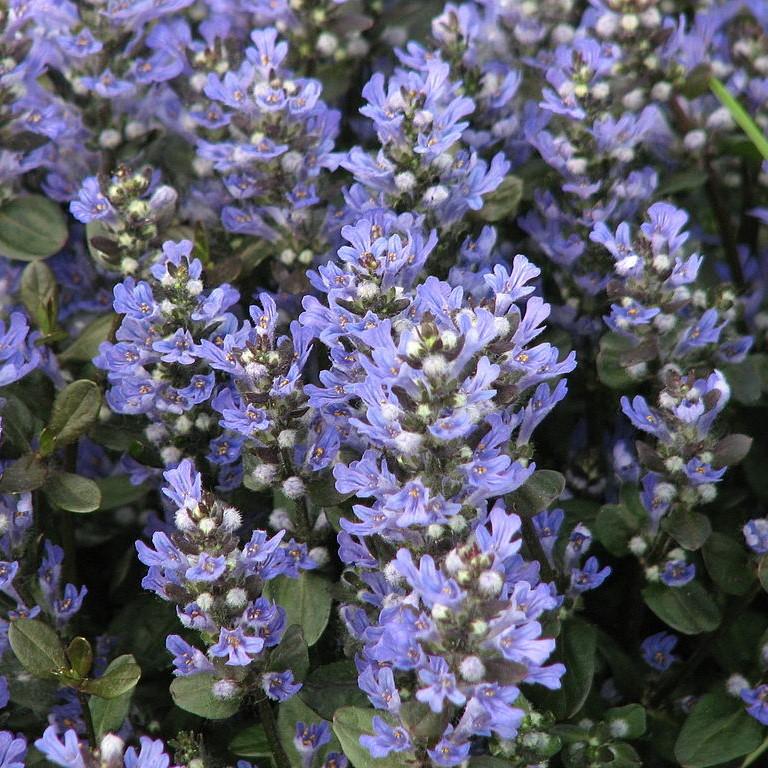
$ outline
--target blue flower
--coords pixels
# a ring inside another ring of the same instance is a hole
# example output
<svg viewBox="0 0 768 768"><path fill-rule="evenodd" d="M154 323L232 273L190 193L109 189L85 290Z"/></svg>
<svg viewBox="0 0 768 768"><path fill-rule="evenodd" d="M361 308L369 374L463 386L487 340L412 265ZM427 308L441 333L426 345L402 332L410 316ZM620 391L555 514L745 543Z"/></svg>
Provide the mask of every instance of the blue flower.
<svg viewBox="0 0 768 768"><path fill-rule="evenodd" d="M64 768L86 768L86 765L78 736L74 730L70 729L63 734L63 741L59 740L58 730L57 726L50 726L45 729L42 737L36 740L34 744L37 750L53 763Z"/></svg>
<svg viewBox="0 0 768 768"><path fill-rule="evenodd" d="M225 664L233 666L248 666L252 660L252 655L258 655L263 649L265 644L263 638L246 635L239 627L232 630L222 627L220 631L218 642L210 648L209 653L214 656L226 658Z"/></svg>
<svg viewBox="0 0 768 768"><path fill-rule="evenodd" d="M746 711L754 718L763 725L768 725L768 684L761 684L751 689L748 688L741 691L740 696L747 706Z"/></svg>
<svg viewBox="0 0 768 768"><path fill-rule="evenodd" d="M759 555L763 555L768 553L768 519L764 518L759 518L748 521L743 528L743 532L747 546L754 552Z"/></svg>
<svg viewBox="0 0 768 768"><path fill-rule="evenodd" d="M328 743L331 739L331 731L330 724L325 721L318 723L306 724L302 722L297 722L295 728L295 733L293 743L297 751L303 755L312 755L316 753L319 748Z"/></svg>
<svg viewBox="0 0 768 768"><path fill-rule="evenodd" d="M206 552L202 552L199 557L196 564L188 568L185 574L186 578L191 581L204 582L211 582L216 581L226 572L226 557L222 556L213 556Z"/></svg>
<svg viewBox="0 0 768 768"><path fill-rule="evenodd" d="M433 712L438 713L443 711L445 698L457 706L465 703L466 697L457 687L455 678L444 659L438 656L428 656L427 665L419 670L418 675L419 682L428 687L419 688L416 693L417 700L427 704Z"/></svg>
<svg viewBox="0 0 768 768"><path fill-rule="evenodd" d="M262 677L262 687L267 696L272 699L280 702L288 700L300 690L302 685L293 681L293 673L289 670L282 672L267 672Z"/></svg>
<svg viewBox="0 0 768 768"><path fill-rule="evenodd" d="M401 726L391 726L379 716L374 716L372 720L373 735L363 734L360 738L360 744L365 747L373 758L385 758L392 752L405 752L413 747L408 732Z"/></svg>
<svg viewBox="0 0 768 768"><path fill-rule="evenodd" d="M23 736L16 736L8 731L0 731L0 768L24 768L27 749L27 742Z"/></svg>
<svg viewBox="0 0 768 768"><path fill-rule="evenodd" d="M660 576L661 581L666 585L672 587L677 587L686 585L695 578L696 572L695 564L689 564L682 560L672 560L666 562Z"/></svg>
<svg viewBox="0 0 768 768"><path fill-rule="evenodd" d="M581 569L576 568L571 571L571 589L578 593L598 588L612 572L609 566L599 569L599 564L596 557L590 557Z"/></svg>
<svg viewBox="0 0 768 768"><path fill-rule="evenodd" d="M641 651L643 658L648 665L659 671L666 671L674 663L680 659L672 653L678 642L677 636L666 632L661 632L650 636L641 643Z"/></svg>

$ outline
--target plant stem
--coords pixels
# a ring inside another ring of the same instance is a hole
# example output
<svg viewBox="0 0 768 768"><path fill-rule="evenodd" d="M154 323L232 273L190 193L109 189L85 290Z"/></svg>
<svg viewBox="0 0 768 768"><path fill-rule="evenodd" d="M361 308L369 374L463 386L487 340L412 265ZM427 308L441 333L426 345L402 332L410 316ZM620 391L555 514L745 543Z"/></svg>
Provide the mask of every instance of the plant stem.
<svg viewBox="0 0 768 768"><path fill-rule="evenodd" d="M542 581L556 581L556 575L550 566L547 557L536 532L532 519L528 517L522 517L522 532L523 538L530 555L540 562L541 575Z"/></svg>
<svg viewBox="0 0 768 768"><path fill-rule="evenodd" d="M767 737L758 748L746 756L740 768L747 768L751 765L764 753L768 750L768 737Z"/></svg>
<svg viewBox="0 0 768 768"><path fill-rule="evenodd" d="M259 701L258 706L259 716L272 751L277 768L291 768L291 764L287 755L280 741L273 712L269 702L266 698Z"/></svg>
<svg viewBox="0 0 768 768"><path fill-rule="evenodd" d="M87 696L82 692L78 691L77 696L80 703L83 716L86 726L90 743L93 749L97 748L98 744L96 734Z"/></svg>

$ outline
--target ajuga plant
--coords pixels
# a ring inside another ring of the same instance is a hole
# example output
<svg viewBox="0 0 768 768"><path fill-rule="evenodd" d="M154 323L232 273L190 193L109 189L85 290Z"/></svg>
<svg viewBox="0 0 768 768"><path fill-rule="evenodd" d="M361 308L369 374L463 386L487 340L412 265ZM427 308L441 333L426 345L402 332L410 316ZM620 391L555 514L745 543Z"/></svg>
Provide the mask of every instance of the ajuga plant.
<svg viewBox="0 0 768 768"><path fill-rule="evenodd" d="M768 305L768 6L760 0L469 0L444 4L442 0L10 0L0 4L0 768L53 765L70 768L747 768L768 765Z"/></svg>

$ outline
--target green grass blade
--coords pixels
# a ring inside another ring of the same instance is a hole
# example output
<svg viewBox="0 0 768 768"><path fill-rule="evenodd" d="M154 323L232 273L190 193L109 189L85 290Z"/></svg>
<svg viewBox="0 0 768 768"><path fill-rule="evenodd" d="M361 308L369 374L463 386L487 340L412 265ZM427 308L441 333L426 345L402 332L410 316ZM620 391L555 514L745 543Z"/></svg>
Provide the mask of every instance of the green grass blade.
<svg viewBox="0 0 768 768"><path fill-rule="evenodd" d="M741 128L762 155L764 159L768 160L768 139L737 99L733 96L719 79L712 77L710 81L710 87L714 94L729 111L734 120Z"/></svg>

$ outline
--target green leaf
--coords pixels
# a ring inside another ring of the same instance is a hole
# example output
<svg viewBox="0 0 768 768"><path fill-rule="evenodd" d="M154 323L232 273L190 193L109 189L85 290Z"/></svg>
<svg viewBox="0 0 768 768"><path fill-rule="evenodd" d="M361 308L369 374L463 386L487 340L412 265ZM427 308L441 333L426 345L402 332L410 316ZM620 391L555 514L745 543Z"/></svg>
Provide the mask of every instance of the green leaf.
<svg viewBox="0 0 768 768"><path fill-rule="evenodd" d="M507 175L497 189L485 197L483 206L477 215L482 221L491 222L498 222L505 219L511 219L515 217L523 194L523 179L513 175Z"/></svg>
<svg viewBox="0 0 768 768"><path fill-rule="evenodd" d="M71 641L66 649L66 653L71 667L79 677L85 677L89 674L93 660L93 654L91 646L86 638L78 636Z"/></svg>
<svg viewBox="0 0 768 768"><path fill-rule="evenodd" d="M685 768L705 768L725 763L750 752L757 748L762 740L762 728L758 722L747 714L741 701L721 693L711 693L702 696L684 723L675 745L675 756Z"/></svg>
<svg viewBox="0 0 768 768"><path fill-rule="evenodd" d="M295 680L299 681L303 680L309 668L309 658L307 645L305 641L302 629L299 625L293 624L288 627L278 645L270 653L267 671L281 671L292 670Z"/></svg>
<svg viewBox="0 0 768 768"><path fill-rule="evenodd" d="M29 195L12 200L0 207L0 255L10 259L29 261L46 258L56 253L65 246L68 234L65 216L58 204L40 195Z"/></svg>
<svg viewBox="0 0 768 768"><path fill-rule="evenodd" d="M93 381L82 379L73 382L58 394L54 402L52 414L46 431L54 437L56 446L65 445L74 441L84 433L97 418L101 407L102 400L101 391L98 385Z"/></svg>
<svg viewBox="0 0 768 768"><path fill-rule="evenodd" d="M534 472L522 487L509 494L507 498L515 512L522 516L529 517L542 511L559 498L565 487L565 479L563 475L551 470L539 470Z"/></svg>
<svg viewBox="0 0 768 768"><path fill-rule="evenodd" d="M66 670L69 666L63 644L55 631L49 626L41 621L33 619L17 619L10 622L9 629L9 643L17 659L24 668L36 677L47 678L56 677L61 670Z"/></svg>
<svg viewBox="0 0 768 768"><path fill-rule="evenodd" d="M280 704L278 709L277 726L279 739L291 764L292 768L304 768L303 756L295 749L294 740L297 721L307 724L319 722L320 717L301 700L297 695L287 701ZM321 751L321 756L330 751L341 751L341 745L334 734L332 739Z"/></svg>
<svg viewBox="0 0 768 768"><path fill-rule="evenodd" d="M195 715L212 720L225 719L233 715L238 711L240 704L240 698L222 700L213 696L212 687L217 679L212 673L201 673L174 679L170 687L171 695L176 706Z"/></svg>
<svg viewBox="0 0 768 768"><path fill-rule="evenodd" d="M2 438L10 443L19 453L29 453L31 449L31 441L34 435L39 434L41 422L32 414L25 402L13 395L4 395L5 403L0 409L3 425Z"/></svg>
<svg viewBox="0 0 768 768"><path fill-rule="evenodd" d="M33 261L26 266L22 274L20 289L22 302L44 335L51 333L56 329L58 313L58 287L54 276L50 268L43 261Z"/></svg>
<svg viewBox="0 0 768 768"><path fill-rule="evenodd" d="M700 549L711 535L712 528L709 519L701 513L683 508L675 508L662 520L661 527L667 533L681 546L686 549L692 551Z"/></svg>
<svg viewBox="0 0 768 768"><path fill-rule="evenodd" d="M97 353L99 345L108 339L112 331L117 315L110 313L96 318L79 333L71 345L58 355L60 361L69 362L90 362Z"/></svg>
<svg viewBox="0 0 768 768"><path fill-rule="evenodd" d="M229 744L229 751L239 757L263 757L272 755L272 750L262 724L258 723L246 728L236 734Z"/></svg>
<svg viewBox="0 0 768 768"><path fill-rule="evenodd" d="M764 591L768 592L768 554L764 554L758 562L758 578Z"/></svg>
<svg viewBox="0 0 768 768"><path fill-rule="evenodd" d="M746 435L740 434L729 434L718 442L713 452L713 456L712 465L716 468L727 466L733 466L739 463L746 457L750 450L753 442L752 438Z"/></svg>
<svg viewBox="0 0 768 768"><path fill-rule="evenodd" d="M26 454L5 468L0 479L0 493L19 493L36 490L45 483L48 473L47 467L33 454Z"/></svg>
<svg viewBox="0 0 768 768"><path fill-rule="evenodd" d="M265 596L277 603L286 611L288 625L297 624L303 629L305 641L309 647L315 644L322 634L329 621L332 601L330 583L324 577L309 571L303 571L297 580L283 576L268 582L264 590Z"/></svg>
<svg viewBox="0 0 768 768"><path fill-rule="evenodd" d="M709 83L711 90L720 101L729 111L734 120L749 138L762 155L764 159L768 160L768 139L737 99L733 96L719 79L711 76Z"/></svg>
<svg viewBox="0 0 768 768"><path fill-rule="evenodd" d="M90 697L88 704L97 738L101 738L104 734L119 730L126 719L129 711L133 692L133 688L118 696L110 699L105 699L95 695Z"/></svg>
<svg viewBox="0 0 768 768"><path fill-rule="evenodd" d="M629 744L622 742L617 742L606 745L605 748L611 755L611 760L602 759L600 764L601 768L642 768L643 764L640 757L634 748Z"/></svg>
<svg viewBox="0 0 768 768"><path fill-rule="evenodd" d="M598 378L604 384L612 389L625 389L636 382L627 372L627 365L622 361L621 356L631 351L635 344L629 339L614 333L608 333L601 338L596 362Z"/></svg>
<svg viewBox="0 0 768 768"><path fill-rule="evenodd" d="M597 639L597 633L594 626L579 618L574 617L563 622L560 634L557 639L557 647L553 658L562 661L566 667L561 689L554 691L543 691L536 697L543 701L545 706L552 710L558 719L570 718L580 711L590 692L595 670Z"/></svg>
<svg viewBox="0 0 768 768"><path fill-rule="evenodd" d="M696 169L691 169L672 174L663 181L656 191L659 197L665 197L677 193L700 189L704 186L708 178L708 174L704 171Z"/></svg>
<svg viewBox="0 0 768 768"><path fill-rule="evenodd" d="M646 717L645 708L638 704L630 704L625 706L608 709L605 714L605 719L608 724L611 725L620 721L625 724L626 730L621 733L621 738L630 739L634 739L638 738L644 734L646 729Z"/></svg>
<svg viewBox="0 0 768 768"><path fill-rule="evenodd" d="M758 369L753 360L748 357L743 362L732 364L725 364L718 366L726 378L731 389L731 394L734 400L744 405L753 405L759 401L762 393L762 384Z"/></svg>
<svg viewBox="0 0 768 768"><path fill-rule="evenodd" d="M133 656L128 654L120 656L112 661L101 677L87 680L81 686L81 690L105 699L112 699L120 696L133 689L137 684L141 676L141 670Z"/></svg>
<svg viewBox="0 0 768 768"><path fill-rule="evenodd" d="M600 543L613 555L619 557L627 554L629 540L639 532L642 522L632 511L623 505L603 505L599 511L594 524L595 535Z"/></svg>
<svg viewBox="0 0 768 768"><path fill-rule="evenodd" d="M410 753L391 753L388 757L381 759L376 759L371 756L366 748L361 745L359 740L361 735L373 733L371 722L374 715L383 716L379 711L357 707L344 707L336 712L333 719L333 730L341 745L344 753L349 759L355 768L402 768L409 765L416 765L415 761Z"/></svg>
<svg viewBox="0 0 768 768"><path fill-rule="evenodd" d="M314 669L305 681L299 695L305 703L325 719L332 720L335 711L344 706L364 706L367 702L367 696L359 689L357 681L357 673L354 663L350 661L338 661Z"/></svg>
<svg viewBox="0 0 768 768"><path fill-rule="evenodd" d="M99 507L102 511L112 509L130 504L144 497L148 492L149 488L145 485L133 485L127 475L116 475L95 480L101 494L101 502Z"/></svg>
<svg viewBox="0 0 768 768"><path fill-rule="evenodd" d="M64 510L77 513L89 513L98 509L101 502L101 493L95 481L72 473L57 473L50 476L43 487L43 491L49 501Z"/></svg>
<svg viewBox="0 0 768 768"><path fill-rule="evenodd" d="M703 558L708 572L714 583L724 592L731 595L742 595L748 593L753 581L753 574L748 562L747 554L743 546L737 541L721 533L715 532L710 537L702 549Z"/></svg>
<svg viewBox="0 0 768 768"><path fill-rule="evenodd" d="M711 597L698 582L694 581L680 587L668 587L658 583L649 584L642 593L646 605L663 621L674 629L684 634L693 635L713 631L720 624L721 618L720 611Z"/></svg>

